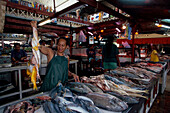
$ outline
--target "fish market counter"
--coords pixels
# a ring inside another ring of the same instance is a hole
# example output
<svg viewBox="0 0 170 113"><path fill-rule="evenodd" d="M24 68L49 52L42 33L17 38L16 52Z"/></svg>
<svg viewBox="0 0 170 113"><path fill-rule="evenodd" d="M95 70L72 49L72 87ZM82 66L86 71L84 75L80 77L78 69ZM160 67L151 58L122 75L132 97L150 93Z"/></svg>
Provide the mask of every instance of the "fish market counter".
<svg viewBox="0 0 170 113"><path fill-rule="evenodd" d="M151 82L151 86L148 88L149 92L149 94L144 94L149 97L148 98L147 100L142 98L140 98L140 100L138 104L133 104L135 105L131 106L131 109L127 112L130 113L148 113L153 104L153 103L155 100L159 92L159 79L153 79Z"/></svg>
<svg viewBox="0 0 170 113"><path fill-rule="evenodd" d="M161 94L163 94L166 87L166 85L167 75L170 69L170 59L168 60L164 60L165 64L163 67L162 71L161 72L160 82Z"/></svg>

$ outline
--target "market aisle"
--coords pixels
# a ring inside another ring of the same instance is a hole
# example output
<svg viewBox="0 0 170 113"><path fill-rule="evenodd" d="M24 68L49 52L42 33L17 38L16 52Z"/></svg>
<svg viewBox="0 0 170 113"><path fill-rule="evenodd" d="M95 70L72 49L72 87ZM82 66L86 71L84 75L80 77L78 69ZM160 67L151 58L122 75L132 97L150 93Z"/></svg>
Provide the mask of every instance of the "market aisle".
<svg viewBox="0 0 170 113"><path fill-rule="evenodd" d="M170 105L169 107L170 103L170 71L167 76L167 82L165 91L163 95L159 94L152 107L149 113L170 113Z"/></svg>

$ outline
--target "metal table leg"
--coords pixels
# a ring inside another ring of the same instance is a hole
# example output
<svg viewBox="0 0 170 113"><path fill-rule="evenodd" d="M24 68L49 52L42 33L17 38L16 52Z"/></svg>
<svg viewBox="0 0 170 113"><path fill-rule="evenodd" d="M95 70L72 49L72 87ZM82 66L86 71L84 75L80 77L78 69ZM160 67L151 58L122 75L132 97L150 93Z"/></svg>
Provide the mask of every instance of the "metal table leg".
<svg viewBox="0 0 170 113"><path fill-rule="evenodd" d="M77 75L77 63L75 63L75 72Z"/></svg>
<svg viewBox="0 0 170 113"><path fill-rule="evenodd" d="M17 71L13 72L15 73L15 84L17 87L18 83Z"/></svg>
<svg viewBox="0 0 170 113"><path fill-rule="evenodd" d="M20 95L20 99L22 99L22 90L21 77L21 69L18 70L19 76L19 89Z"/></svg>

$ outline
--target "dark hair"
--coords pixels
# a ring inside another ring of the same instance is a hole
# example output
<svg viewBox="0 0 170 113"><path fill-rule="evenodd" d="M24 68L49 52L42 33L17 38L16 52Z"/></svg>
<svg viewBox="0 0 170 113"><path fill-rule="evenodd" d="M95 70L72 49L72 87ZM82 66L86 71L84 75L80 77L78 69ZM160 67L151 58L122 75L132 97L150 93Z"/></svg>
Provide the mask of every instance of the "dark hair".
<svg viewBox="0 0 170 113"><path fill-rule="evenodd" d="M104 37L107 38L106 44L106 48L107 52L106 51L108 57L109 56L110 56L112 48L113 42L113 41L115 38L115 36L111 34L108 35Z"/></svg>
<svg viewBox="0 0 170 113"><path fill-rule="evenodd" d="M66 42L66 46L69 45L69 44L66 38L64 37L60 37L57 41L57 46L60 39L64 39Z"/></svg>
<svg viewBox="0 0 170 113"><path fill-rule="evenodd" d="M46 41L44 40L40 40L39 42L41 45L44 41L46 44Z"/></svg>
<svg viewBox="0 0 170 113"><path fill-rule="evenodd" d="M18 46L16 45L20 46L20 43L14 43L14 47Z"/></svg>

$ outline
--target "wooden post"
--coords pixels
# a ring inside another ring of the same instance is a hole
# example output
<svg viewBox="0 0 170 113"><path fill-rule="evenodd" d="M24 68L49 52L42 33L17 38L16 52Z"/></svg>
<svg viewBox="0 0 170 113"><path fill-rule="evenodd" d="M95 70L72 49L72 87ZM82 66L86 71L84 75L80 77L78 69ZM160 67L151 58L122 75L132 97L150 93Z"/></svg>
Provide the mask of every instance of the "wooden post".
<svg viewBox="0 0 170 113"><path fill-rule="evenodd" d="M53 0L54 6L54 13L56 13L55 4L55 0Z"/></svg>
<svg viewBox="0 0 170 113"><path fill-rule="evenodd" d="M72 25L70 21L70 56L72 56L72 48L73 44L72 41L73 43L73 38L72 33L73 35Z"/></svg>
<svg viewBox="0 0 170 113"><path fill-rule="evenodd" d="M132 30L132 51L131 62L134 63L135 59L135 46L134 41L135 35L136 25L133 25Z"/></svg>

